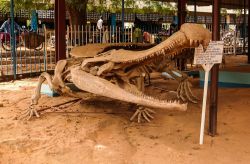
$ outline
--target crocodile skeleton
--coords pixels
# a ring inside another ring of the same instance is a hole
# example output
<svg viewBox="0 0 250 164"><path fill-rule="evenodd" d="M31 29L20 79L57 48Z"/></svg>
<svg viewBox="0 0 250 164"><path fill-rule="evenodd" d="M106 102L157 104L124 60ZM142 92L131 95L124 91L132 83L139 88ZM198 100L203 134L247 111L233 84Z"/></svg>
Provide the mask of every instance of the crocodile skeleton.
<svg viewBox="0 0 250 164"><path fill-rule="evenodd" d="M55 74L53 78L45 72L40 75L38 85L32 98L32 108L30 108L26 114L30 117L34 115L39 117L39 115L33 106L38 103L38 99L40 98L40 93L41 85L46 79L51 89L52 89L59 93L75 97L81 98L81 93L76 93L71 90L64 84L66 80L71 81L80 89L93 94L107 97L127 102L136 104L140 106L131 118L132 121L137 116L139 122L141 122L141 117L148 121L153 118L151 108L185 111L187 110L187 103L181 103L178 101L172 101L162 100L145 95L138 87L138 83L143 81L142 75L149 73L146 66L153 62L155 59L165 57L170 58L181 53L185 49L193 48L198 46L201 44L206 48L211 39L211 33L200 25L186 23L181 26L180 30L161 43L153 47L146 50L136 51L126 50L122 49L118 50L112 49L108 51L100 53L96 56L86 58L82 57L75 59L70 59L59 61L56 66L55 70ZM179 88L179 93L186 92L190 92L187 86L186 82L183 87ZM72 54L74 57L74 50L72 50Z"/></svg>

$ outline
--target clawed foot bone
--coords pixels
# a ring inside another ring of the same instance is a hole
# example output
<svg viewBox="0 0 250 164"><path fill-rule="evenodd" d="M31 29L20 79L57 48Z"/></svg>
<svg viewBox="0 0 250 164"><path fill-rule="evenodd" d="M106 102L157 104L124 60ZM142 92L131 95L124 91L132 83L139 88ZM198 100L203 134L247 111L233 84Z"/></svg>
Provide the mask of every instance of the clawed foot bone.
<svg viewBox="0 0 250 164"><path fill-rule="evenodd" d="M187 80L189 79L184 79L186 80L181 81L177 89L177 98L179 98L183 101L185 101L183 102L189 101L193 103L197 103L197 102L199 99L195 96L193 94L190 88L193 85Z"/></svg>
<svg viewBox="0 0 250 164"><path fill-rule="evenodd" d="M138 123L140 123L142 118L146 120L148 122L152 121L149 119L151 119L155 118L151 115L155 113L153 110L143 107L139 107L130 119L130 121L133 121L136 116L137 116Z"/></svg>
<svg viewBox="0 0 250 164"><path fill-rule="evenodd" d="M189 101L193 103L199 103L196 101L200 100L195 96L194 96L190 88L192 86L190 82L189 83L188 75L177 70L168 71L170 70L164 70L167 72L163 72L162 75L165 78L171 78L176 79L179 83L179 85L177 89L177 98L183 100L181 101L185 102Z"/></svg>
<svg viewBox="0 0 250 164"><path fill-rule="evenodd" d="M37 111L34 107L34 105L30 105L28 109L22 114L21 119L25 119L30 120L31 118L31 117L35 116L39 118L40 116Z"/></svg>

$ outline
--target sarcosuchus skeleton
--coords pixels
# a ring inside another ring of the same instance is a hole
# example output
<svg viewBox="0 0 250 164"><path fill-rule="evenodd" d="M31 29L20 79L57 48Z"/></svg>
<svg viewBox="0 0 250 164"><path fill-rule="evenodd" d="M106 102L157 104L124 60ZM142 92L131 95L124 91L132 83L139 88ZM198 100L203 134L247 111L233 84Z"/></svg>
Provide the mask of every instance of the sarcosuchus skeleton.
<svg viewBox="0 0 250 164"><path fill-rule="evenodd" d="M138 116L138 122L140 122L141 117L148 121L153 118L152 114L153 112L150 108L186 111L187 109L187 103L181 103L178 101L173 101L161 100L145 95L139 87L145 74L149 74L147 67L158 58L171 58L181 53L185 49L193 48L198 46L201 44L205 47L208 45L211 39L211 33L200 25L186 23L181 26L181 29L166 40L159 44L149 49L139 51L135 51L120 49L119 50L113 49L105 52L97 50L92 52L94 55L83 54L88 51L78 52L85 49L82 47L77 47L73 49L71 54L78 57L76 58L59 61L56 66L55 70L55 74L53 78L47 73L42 73L39 78L39 82L34 95L32 98L32 105L37 104L40 97L40 91L41 85L46 79L50 87L57 92L63 94L75 97L81 97L81 93L76 93L70 90L65 84L66 79L67 80L72 82L81 90L102 96L136 104L140 106L139 108L131 118L132 119ZM184 97L183 94L188 98L191 93L188 83L182 80L178 92L180 96ZM35 115L38 116L38 114L34 108L29 108L29 116ZM88 56L86 58L81 56Z"/></svg>

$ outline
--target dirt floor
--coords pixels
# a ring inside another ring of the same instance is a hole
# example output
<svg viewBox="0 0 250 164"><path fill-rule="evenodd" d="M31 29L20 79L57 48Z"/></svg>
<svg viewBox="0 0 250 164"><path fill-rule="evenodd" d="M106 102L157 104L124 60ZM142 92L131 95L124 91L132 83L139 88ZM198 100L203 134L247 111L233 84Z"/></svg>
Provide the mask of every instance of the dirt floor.
<svg viewBox="0 0 250 164"><path fill-rule="evenodd" d="M3 102L3 107L0 107L0 164L4 164L8 163L13 164L19 163L46 164L68 163L72 164L87 163L136 164L161 164L165 163L178 164L199 164L203 163L208 164L230 164L249 163L250 159L250 107L250 88L219 88L218 119L218 135L215 137L211 137L206 133L204 137L204 145L200 146L199 141L201 110L201 101L197 104L188 104L188 112L181 112L162 110L155 110L154 119L149 123L142 123L130 122L129 119L134 111L134 107L130 104L102 97L98 97L84 101L65 105L58 108L50 109L43 111L40 118L34 118L29 121L21 120L19 116L29 107L31 95L36 85L37 78L34 78L5 83L0 83L0 103ZM73 98L63 97L50 97L43 95L39 102L39 106L50 106L71 100ZM176 89L177 83L173 81L159 81L154 81L154 86L165 88L167 90ZM147 88L147 92L162 97L166 96L167 93L151 86ZM199 87L197 80L192 80L194 93L201 98L203 93L203 89ZM234 56L226 59L229 61L234 58L235 63L243 63ZM208 122L206 122L206 132L208 128Z"/></svg>

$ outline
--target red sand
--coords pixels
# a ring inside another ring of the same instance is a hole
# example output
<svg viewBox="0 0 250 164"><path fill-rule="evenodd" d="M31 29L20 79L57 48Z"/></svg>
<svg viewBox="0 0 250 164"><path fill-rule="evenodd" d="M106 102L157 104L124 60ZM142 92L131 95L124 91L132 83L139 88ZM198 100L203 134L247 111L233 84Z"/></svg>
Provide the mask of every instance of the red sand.
<svg viewBox="0 0 250 164"><path fill-rule="evenodd" d="M211 137L205 134L204 145L200 146L199 143L200 119L201 115L201 101L197 104L189 104L187 112L181 112L156 110L155 119L150 123L145 123L139 124L135 122L130 122L129 119L133 112L132 106L126 103L105 98L96 98L63 108L53 112L50 110L44 111L40 118L35 118L30 121L20 120L16 118L30 105L30 97L36 84L37 78L5 83L0 83L0 101L5 106L0 108L0 163L54 163L113 163L117 164L130 163L154 163L152 164L171 163L175 164L192 163L196 164L205 163L207 164L222 163L232 164L237 163L249 163L250 159L250 106L250 88L219 89L218 118L218 135L215 137ZM72 98L62 97L51 98L43 95L38 105L47 105L49 106L70 100ZM168 89L177 87L176 82L170 81L157 81L157 85ZM164 93L159 90L148 87L146 92L163 97L167 93ZM197 83L193 81L194 86L193 90L196 95L202 97L203 89L198 87ZM206 131L208 124L206 121Z"/></svg>

